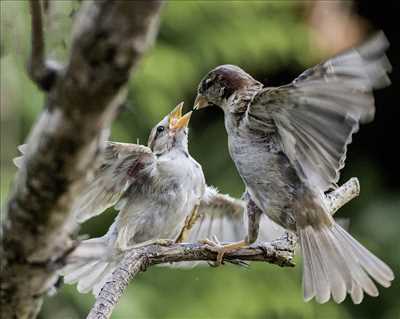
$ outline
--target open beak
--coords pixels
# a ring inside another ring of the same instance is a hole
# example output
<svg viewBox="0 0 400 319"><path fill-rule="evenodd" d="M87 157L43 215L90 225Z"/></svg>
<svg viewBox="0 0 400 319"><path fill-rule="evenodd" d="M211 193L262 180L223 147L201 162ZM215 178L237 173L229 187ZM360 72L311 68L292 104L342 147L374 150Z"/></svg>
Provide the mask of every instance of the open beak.
<svg viewBox="0 0 400 319"><path fill-rule="evenodd" d="M192 111L191 111L187 113L178 120L177 121L171 128L175 130L182 129L182 128L186 128L188 126L192 113Z"/></svg>
<svg viewBox="0 0 400 319"><path fill-rule="evenodd" d="M189 112L182 116L182 110L184 102L179 103L169 115L169 128L172 130L176 130L174 131L187 127L189 123L191 117L192 111Z"/></svg>
<svg viewBox="0 0 400 319"><path fill-rule="evenodd" d="M198 110L206 107L211 105L205 97L199 94L198 94L195 100L193 109L196 110Z"/></svg>
<svg viewBox="0 0 400 319"><path fill-rule="evenodd" d="M180 102L169 114L169 124L170 124L176 121L182 117L182 111L184 103L185 102Z"/></svg>

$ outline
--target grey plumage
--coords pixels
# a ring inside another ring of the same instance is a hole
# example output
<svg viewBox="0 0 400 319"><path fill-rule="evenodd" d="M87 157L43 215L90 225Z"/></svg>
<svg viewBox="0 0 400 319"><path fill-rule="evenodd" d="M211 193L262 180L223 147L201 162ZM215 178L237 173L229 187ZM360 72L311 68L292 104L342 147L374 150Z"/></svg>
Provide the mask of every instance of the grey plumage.
<svg viewBox="0 0 400 319"><path fill-rule="evenodd" d="M112 206L120 212L105 236L83 241L69 257L70 262L61 272L66 283L77 283L77 288L81 293L92 291L96 296L109 276L123 257L126 250L148 244L161 239L176 241L195 241L207 238L215 234L222 235L222 240L238 240L246 233L243 227L244 203L227 195L218 194L217 190L206 185L201 166L188 153L187 137L188 133L187 125L177 128L182 118L181 105L153 128L148 142L148 146L111 142L107 142L100 165L86 187L81 193L73 208L77 221L82 222L97 215ZM188 263L184 266L192 266L196 263Z"/></svg>
<svg viewBox="0 0 400 319"><path fill-rule="evenodd" d="M107 142L101 163L93 177L74 204L73 210L78 222L82 222L99 214L109 207L114 206L119 213L106 235L102 237L83 241L70 257L76 260L63 270L65 283L78 283L77 287L80 292L92 291L97 293L106 279L121 259L125 250L159 239L177 240L188 216L200 202L206 187L203 174L200 165L188 154L187 139L188 130L186 125L176 128L176 123L182 119L180 106L164 118L151 132L148 147L141 145ZM97 258L83 258L90 249L92 257L94 252L99 251Z"/></svg>
<svg viewBox="0 0 400 319"><path fill-rule="evenodd" d="M352 134L358 131L359 124L372 121L375 111L372 90L390 84L387 74L391 67L384 53L388 45L385 35L379 33L362 46L339 55L306 71L288 85L272 88L266 88L241 69L231 65L220 66L210 72L200 83L196 100L197 108L215 104L223 109L230 153L243 180L252 201L275 222L299 236L304 263L303 282L305 301L315 297L318 302L327 302L331 297L337 302L343 301L348 292L355 303L362 302L364 292L374 297L379 293L370 277L387 288L394 277L390 268L367 250L333 220L323 199L324 192L335 188L345 161L347 147L351 142ZM250 223L250 231L257 226Z"/></svg>

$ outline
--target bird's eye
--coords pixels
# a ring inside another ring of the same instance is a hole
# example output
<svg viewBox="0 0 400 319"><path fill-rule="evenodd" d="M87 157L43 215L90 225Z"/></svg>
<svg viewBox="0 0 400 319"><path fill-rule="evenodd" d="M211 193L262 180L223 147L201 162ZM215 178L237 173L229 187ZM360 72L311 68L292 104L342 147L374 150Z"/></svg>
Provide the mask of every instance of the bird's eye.
<svg viewBox="0 0 400 319"><path fill-rule="evenodd" d="M158 126L156 130L156 131L158 134L164 131L165 129L165 127L163 126Z"/></svg>
<svg viewBox="0 0 400 319"><path fill-rule="evenodd" d="M206 92L213 84L213 82L211 78L207 78L206 80L202 82L202 86L201 88L202 92Z"/></svg>

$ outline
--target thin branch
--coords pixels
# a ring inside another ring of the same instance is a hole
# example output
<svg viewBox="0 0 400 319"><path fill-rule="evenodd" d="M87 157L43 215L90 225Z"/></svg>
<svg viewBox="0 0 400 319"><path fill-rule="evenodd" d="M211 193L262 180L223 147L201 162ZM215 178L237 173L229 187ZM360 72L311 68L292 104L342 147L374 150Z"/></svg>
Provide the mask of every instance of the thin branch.
<svg viewBox="0 0 400 319"><path fill-rule="evenodd" d="M41 0L29 0L30 11L31 15L31 54L28 63L28 73L31 79L44 91L49 91L52 85L54 84L57 74L61 68L56 63L48 64L45 59L45 46Z"/></svg>
<svg viewBox="0 0 400 319"><path fill-rule="evenodd" d="M360 185L358 179L353 177L341 186L335 190L327 194L326 195L327 200L325 201L330 212L333 215L343 206L353 199L359 195L360 191Z"/></svg>
<svg viewBox="0 0 400 319"><path fill-rule="evenodd" d="M165 246L154 244L139 249L135 249L126 255L112 275L109 281L105 284L96 300L95 304L86 319L102 319L109 318L115 306L131 280L139 273L145 271L150 267L154 265L166 263L189 261L216 261L216 253L212 251L212 248L206 244L195 243L197 244L174 244ZM285 238L274 242L248 248L241 249L232 253L227 253L224 257L225 260L236 261L261 261L270 263L285 267L293 267L294 241L289 241Z"/></svg>
<svg viewBox="0 0 400 319"><path fill-rule="evenodd" d="M30 9L31 17L31 64L39 70L44 68L45 56L45 49L43 29L42 11L41 4L41 0L29 0Z"/></svg>
<svg viewBox="0 0 400 319"><path fill-rule="evenodd" d="M4 210L4 221L2 225L2 244L0 248L0 283L0 306L3 318L35 318L40 308L42 298L58 278L53 265L70 251L73 241L71 237L76 227L70 212L72 202L96 160L100 147L101 134L109 127L119 107L126 97L126 85L131 71L154 38L158 25L158 17L162 1L124 1L96 0L84 2L75 20L69 62L64 71L59 73L57 80L50 88L46 99L45 110L40 116L28 139L23 162L16 179L15 184ZM31 0L33 31L33 43L32 61L43 66L44 50L41 16L38 1Z"/></svg>
<svg viewBox="0 0 400 319"><path fill-rule="evenodd" d="M192 244L183 243L167 245L154 244L132 250L126 253L124 258L113 273L100 292L93 307L88 315L87 319L103 319L110 318L113 310L129 283L135 276L144 271L151 266L159 264L168 263L190 261L216 261L216 253L210 245L198 243ZM296 243L296 236L287 232L286 235L279 239L270 243L255 244L250 247L238 250L230 253L225 253L224 260L238 262L255 261L266 262L284 267L293 267L294 250ZM332 215L341 207L359 195L360 187L357 178L351 178L350 180L328 195L327 205Z"/></svg>

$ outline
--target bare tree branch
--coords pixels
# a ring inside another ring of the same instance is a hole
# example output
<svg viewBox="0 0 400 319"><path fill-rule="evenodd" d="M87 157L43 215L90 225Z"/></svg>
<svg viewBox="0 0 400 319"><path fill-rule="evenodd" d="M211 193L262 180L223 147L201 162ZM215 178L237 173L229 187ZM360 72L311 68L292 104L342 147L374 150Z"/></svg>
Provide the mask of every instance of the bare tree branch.
<svg viewBox="0 0 400 319"><path fill-rule="evenodd" d="M89 2L84 2L74 24L71 52L69 62L64 71L59 73L54 83L49 89L44 111L35 125L28 139L24 162L17 176L13 191L5 208L2 226L0 306L3 318L35 318L40 308L42 298L57 278L53 264L63 258L71 249L71 237L76 227L70 212L71 204L93 164L99 151L99 142L101 133L109 127L118 107L125 100L126 86L130 72L154 37L158 24L158 16L162 1L121 1L97 0ZM37 1L31 1L32 18L32 63L40 65L44 60L44 46L40 8Z"/></svg>
<svg viewBox="0 0 400 319"><path fill-rule="evenodd" d="M217 254L212 247L205 243L200 243L190 244L185 243L167 245L153 244L127 252L124 258L100 292L93 307L88 315L87 319L103 319L110 318L113 310L129 283L135 276L144 271L151 266L159 264L168 263L190 261L215 261ZM250 247L238 250L231 253L226 253L224 259L228 261L242 262L251 261L257 261L266 262L284 267L293 267L294 250L296 243L296 236L292 234L287 233L282 238L270 243L255 244ZM327 206L332 215L340 208L359 195L360 189L359 183L357 178L352 178L335 191L328 194Z"/></svg>
<svg viewBox="0 0 400 319"><path fill-rule="evenodd" d="M216 254L209 245L197 243L198 244L173 244L168 246L164 246L156 244L133 250L126 255L118 267L113 273L109 281L105 284L96 300L95 304L87 317L89 319L102 319L109 318L115 306L131 280L139 273L144 271L151 266L164 263L188 261L216 261ZM224 257L225 260L246 261L264 261L284 267L294 267L292 260L294 247L294 241L290 241L286 238L270 243L266 243L261 246L241 249L232 253L227 253Z"/></svg>
<svg viewBox="0 0 400 319"><path fill-rule="evenodd" d="M31 16L31 60L30 62L31 68L35 66L36 70L32 70L33 72L32 76L35 76L35 71L45 67L44 65L45 59L45 47L43 29L42 13L41 2L40 0L29 0Z"/></svg>
<svg viewBox="0 0 400 319"><path fill-rule="evenodd" d="M359 182L357 178L353 177L345 183L335 190L327 194L326 195L327 199L325 202L331 214L334 215L340 208L346 204L351 200L359 195L360 191L360 186Z"/></svg>
<svg viewBox="0 0 400 319"><path fill-rule="evenodd" d="M49 91L54 83L56 79L58 72L60 72L61 66L58 66L55 62L51 63L47 63L45 59L45 46L43 24L43 18L42 13L41 0L29 0L31 16L31 54L28 63L28 73L31 79L44 91Z"/></svg>

